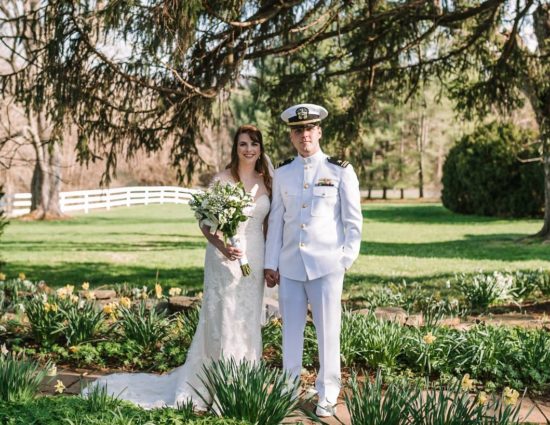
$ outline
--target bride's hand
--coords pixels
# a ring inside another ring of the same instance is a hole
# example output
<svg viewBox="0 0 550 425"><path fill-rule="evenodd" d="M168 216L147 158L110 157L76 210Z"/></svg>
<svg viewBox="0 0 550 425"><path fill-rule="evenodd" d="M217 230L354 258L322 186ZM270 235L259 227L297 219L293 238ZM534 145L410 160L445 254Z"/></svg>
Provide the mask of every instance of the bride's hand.
<svg viewBox="0 0 550 425"><path fill-rule="evenodd" d="M230 244L226 244L221 250L221 251L228 259L232 261L242 258L243 254L242 250L233 246Z"/></svg>

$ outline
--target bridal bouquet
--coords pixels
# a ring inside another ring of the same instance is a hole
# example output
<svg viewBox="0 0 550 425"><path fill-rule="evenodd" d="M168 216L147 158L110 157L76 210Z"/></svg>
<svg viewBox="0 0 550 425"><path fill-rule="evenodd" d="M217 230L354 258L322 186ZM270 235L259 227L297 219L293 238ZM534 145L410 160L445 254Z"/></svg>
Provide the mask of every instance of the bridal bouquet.
<svg viewBox="0 0 550 425"><path fill-rule="evenodd" d="M192 195L192 199L189 204L201 226L205 225L210 227L210 232L214 233L219 230L225 237L229 239L232 245L238 248L241 243L236 235L239 224L247 220L248 216L244 214L244 209L252 205L253 201L252 195L246 192L242 183L233 184L231 183L224 183L217 181L210 187L208 191L197 193ZM245 256L239 259L240 268L244 276L250 275L251 269Z"/></svg>

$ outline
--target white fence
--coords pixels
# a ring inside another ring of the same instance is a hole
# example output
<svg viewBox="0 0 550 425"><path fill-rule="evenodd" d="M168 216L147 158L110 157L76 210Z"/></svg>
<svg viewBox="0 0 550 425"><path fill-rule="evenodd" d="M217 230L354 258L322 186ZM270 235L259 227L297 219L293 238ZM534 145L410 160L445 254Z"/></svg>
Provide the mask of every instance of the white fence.
<svg viewBox="0 0 550 425"><path fill-rule="evenodd" d="M144 186L142 187L128 187L109 189L104 189L62 192L60 194L60 206L62 212L83 211L87 213L93 209L109 209L113 207L124 206L173 203L171 204L186 204L197 190L170 186ZM18 193L11 195L6 195L0 204L0 208L4 209L8 217L14 217L29 213L31 204L31 193Z"/></svg>

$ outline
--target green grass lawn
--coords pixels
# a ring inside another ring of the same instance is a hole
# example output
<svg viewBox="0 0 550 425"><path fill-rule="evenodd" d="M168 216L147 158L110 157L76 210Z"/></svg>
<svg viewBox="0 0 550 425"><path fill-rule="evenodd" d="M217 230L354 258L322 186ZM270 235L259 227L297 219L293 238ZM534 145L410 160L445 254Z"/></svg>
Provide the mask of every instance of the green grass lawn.
<svg viewBox="0 0 550 425"><path fill-rule="evenodd" d="M10 277L22 272L32 281L43 280L54 286L88 281L94 286L127 282L133 285L153 284L157 276L164 287L177 286L199 289L202 283L205 241L188 206L160 205L116 209L88 214L57 222L26 222L12 220L0 243L0 256L7 262L2 271ZM395 204L373 203L364 205L365 219L360 257L346 277L346 285L370 286L395 282L415 280L429 286L437 286L458 272L550 268L550 246L538 243L522 242L522 238L539 230L542 224L540 220L506 220L452 214L438 204Z"/></svg>

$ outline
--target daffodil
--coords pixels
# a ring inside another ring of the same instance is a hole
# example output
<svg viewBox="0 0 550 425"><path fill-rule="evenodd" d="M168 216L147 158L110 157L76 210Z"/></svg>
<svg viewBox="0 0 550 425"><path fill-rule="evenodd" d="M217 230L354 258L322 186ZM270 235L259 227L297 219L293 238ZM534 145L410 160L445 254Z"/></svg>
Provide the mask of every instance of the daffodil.
<svg viewBox="0 0 550 425"><path fill-rule="evenodd" d="M93 291L86 291L85 294L85 298L89 300L94 300L95 298L95 292Z"/></svg>
<svg viewBox="0 0 550 425"><path fill-rule="evenodd" d="M60 394L63 393L66 387L65 386L61 380L57 380L57 382L55 386L54 385L55 391L56 392Z"/></svg>
<svg viewBox="0 0 550 425"><path fill-rule="evenodd" d="M461 387L463 391L469 391L473 389L474 387L474 382L476 382L472 379L471 379L469 374L465 374L462 379L461 383Z"/></svg>
<svg viewBox="0 0 550 425"><path fill-rule="evenodd" d="M129 308L131 305L131 300L127 297L123 297L119 300L119 304L124 307L127 308Z"/></svg>
<svg viewBox="0 0 550 425"><path fill-rule="evenodd" d="M77 346L70 346L69 348L69 352L73 353L73 354L78 352L79 351L79 347Z"/></svg>
<svg viewBox="0 0 550 425"><path fill-rule="evenodd" d="M436 339L436 337L431 333L433 332L428 332L425 336L424 334L423 340L425 344L430 345L434 343Z"/></svg>
<svg viewBox="0 0 550 425"><path fill-rule="evenodd" d="M76 295L72 294L70 297L71 302L73 303L77 303L79 301L79 297Z"/></svg>
<svg viewBox="0 0 550 425"><path fill-rule="evenodd" d="M0 281L5 281L6 279L6 275L4 273L0 273Z"/></svg>
<svg viewBox="0 0 550 425"><path fill-rule="evenodd" d="M171 297L180 295L182 293L182 289L180 288L170 288L169 293L169 294Z"/></svg>
<svg viewBox="0 0 550 425"><path fill-rule="evenodd" d="M146 299L148 298L148 295L146 290L145 290L142 292L141 293L140 297L145 300Z"/></svg>
<svg viewBox="0 0 550 425"><path fill-rule="evenodd" d="M22 272L18 274L18 278L21 282L22 281L26 280L26 276L24 272L23 274Z"/></svg>
<svg viewBox="0 0 550 425"><path fill-rule="evenodd" d="M89 290L89 282L83 282L82 285L82 289L86 291Z"/></svg>
<svg viewBox="0 0 550 425"><path fill-rule="evenodd" d="M66 293L68 296L72 294L74 291L74 285L67 284L65 287Z"/></svg>
<svg viewBox="0 0 550 425"><path fill-rule="evenodd" d="M57 368L55 364L48 369L47 376L52 377L56 376L57 374Z"/></svg>
<svg viewBox="0 0 550 425"><path fill-rule="evenodd" d="M512 406L516 404L518 400L519 395L518 391L515 390L509 387L505 387L503 391L503 395L502 396L503 400L503 404Z"/></svg>
<svg viewBox="0 0 550 425"><path fill-rule="evenodd" d="M57 312L58 310L58 305L54 303L53 303L49 306L51 306L51 311L53 312Z"/></svg>
<svg viewBox="0 0 550 425"><path fill-rule="evenodd" d="M482 391L478 394L477 399L477 403L480 405L484 405L487 403L488 399L486 392Z"/></svg>
<svg viewBox="0 0 550 425"><path fill-rule="evenodd" d="M67 296L67 292L66 287L62 287L64 288L59 288L56 292L57 295L60 299L64 300Z"/></svg>
<svg viewBox="0 0 550 425"><path fill-rule="evenodd" d="M103 308L103 312L106 314L112 315L114 313L115 309L113 303L108 303L110 304L106 304Z"/></svg>
<svg viewBox="0 0 550 425"><path fill-rule="evenodd" d="M5 342L0 348L0 353L4 356L6 356L9 352L9 350L7 348Z"/></svg>
<svg viewBox="0 0 550 425"><path fill-rule="evenodd" d="M155 295L157 299L161 299L163 295L163 290L160 284L156 283L155 286Z"/></svg>

